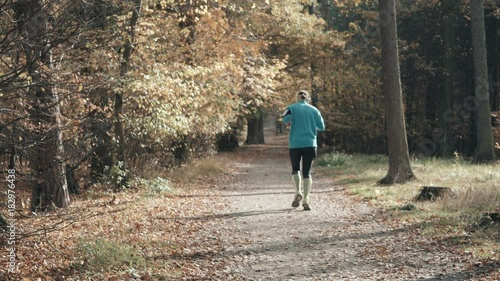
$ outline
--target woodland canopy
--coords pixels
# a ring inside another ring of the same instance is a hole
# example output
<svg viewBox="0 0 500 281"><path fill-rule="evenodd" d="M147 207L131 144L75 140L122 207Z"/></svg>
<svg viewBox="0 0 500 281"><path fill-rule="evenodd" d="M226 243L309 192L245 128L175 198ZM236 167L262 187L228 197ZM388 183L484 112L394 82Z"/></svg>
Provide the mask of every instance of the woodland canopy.
<svg viewBox="0 0 500 281"><path fill-rule="evenodd" d="M293 102L297 90L306 89L312 93L312 103L319 108L325 118L327 129L320 137L322 145L346 152L387 153L381 67L378 2L374 0L279 0L244 1L240 0L136 0L128 1L106 0L0 0L0 155L3 169L17 169L21 176L34 185L32 209L46 208L54 204L63 207L69 203L69 195L62 191L67 176L70 193L98 182L112 183L117 189L127 187L130 177L144 176L148 167L169 169L192 159L235 147L245 142L251 144L264 142L261 134L263 118L270 116L278 117L286 105ZM474 70L470 1L431 0L397 1L399 56L409 155L473 158L477 146L474 95ZM486 0L484 10L490 105L498 156L500 137L500 8L498 1Z"/></svg>

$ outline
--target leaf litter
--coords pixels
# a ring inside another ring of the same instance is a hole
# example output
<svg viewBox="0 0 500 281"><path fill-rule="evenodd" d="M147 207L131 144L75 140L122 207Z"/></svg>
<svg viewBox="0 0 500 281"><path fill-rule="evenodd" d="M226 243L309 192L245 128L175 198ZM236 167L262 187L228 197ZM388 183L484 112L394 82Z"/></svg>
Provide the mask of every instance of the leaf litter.
<svg viewBox="0 0 500 281"><path fill-rule="evenodd" d="M245 147L232 154L225 173L191 182L190 188L177 189L172 193L150 194L140 190L104 195L96 199L76 198L69 208L35 216L24 213L18 220L18 239L16 249L18 274L6 273L7 259L1 259L0 280L256 280L500 280L499 264L497 259L482 260L447 243L440 237L433 237L422 233L419 222L395 218L350 196L340 187L333 185L326 176L313 174L314 181L312 198L314 207L311 213L289 207L292 192L286 148L279 139L269 144Z"/></svg>

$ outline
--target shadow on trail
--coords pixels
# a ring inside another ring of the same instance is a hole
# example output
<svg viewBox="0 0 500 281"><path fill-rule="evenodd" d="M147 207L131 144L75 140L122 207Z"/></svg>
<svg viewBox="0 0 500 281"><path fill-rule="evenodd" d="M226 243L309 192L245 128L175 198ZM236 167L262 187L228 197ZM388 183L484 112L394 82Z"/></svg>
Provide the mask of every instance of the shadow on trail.
<svg viewBox="0 0 500 281"><path fill-rule="evenodd" d="M479 280L499 280L498 277L500 276L499 267L500 269L500 264L498 261L493 263L486 265L482 267L476 266L468 270L460 271L429 278L423 279L417 279L420 281L443 281L441 280L450 281L458 281L469 280L474 277L477 278L482 278Z"/></svg>
<svg viewBox="0 0 500 281"><path fill-rule="evenodd" d="M354 234L310 237L299 237L281 242L269 244L265 243L251 247L244 243L233 249L218 251L211 250L205 251L204 250L184 253L180 252L156 256L152 259L161 259L170 260L174 259L191 261L198 260L205 260L246 256L250 256L261 253L269 254L286 255L287 252L295 253L298 249L309 249L315 245L320 245L324 248L329 247L335 247L339 244L348 242L362 244L374 238L384 237L389 238L403 232L408 231L409 227L384 231ZM428 278L420 278L414 280L425 281L460 281L469 280L473 277L489 278L499 267L498 261L494 264L489 264L482 267L476 266L467 270L441 274ZM224 215L207 216L206 218L214 217L215 218L240 217L256 215L263 215L273 213L292 212L292 209L280 209L280 210L240 212ZM347 270L353 266L351 263L341 261L324 264L320 266L323 272L342 270ZM358 267L369 268L370 263L375 263L367 259L364 265L355 265ZM339 228L349 225L348 223L339 223L335 227ZM497 279L483 279L486 280L499 280ZM404 264L404 259L399 262Z"/></svg>
<svg viewBox="0 0 500 281"><path fill-rule="evenodd" d="M237 212L222 214L216 214L203 216L187 217L163 218L169 220L186 220L203 221L215 219L222 219L242 217L257 216L276 214L287 213L291 213L296 209L289 207L291 208L287 208L272 210L263 210L253 211Z"/></svg>
<svg viewBox="0 0 500 281"><path fill-rule="evenodd" d="M295 252L297 248L303 247L304 248L314 248L314 246L323 247L333 246L343 242L352 240L353 242L361 240L360 244L375 238L388 237L408 230L404 228L400 228L387 231L374 232L368 233L359 233L344 235L320 236L310 237L312 236L295 237L291 240L284 241L266 245L262 245L255 247L246 247L243 249L225 251L224 255L236 256L244 254L253 254L267 252ZM340 223L340 222L332 227L340 228L349 225L348 223Z"/></svg>
<svg viewBox="0 0 500 281"><path fill-rule="evenodd" d="M237 257L254 255L258 253L264 253L270 255L274 253L284 255L288 252L295 254L298 248L307 249L312 247L315 245L319 245L324 248L335 245L347 240L363 240L378 237L382 237L395 234L406 229L396 229L389 231L377 232L365 234L360 234L340 235L328 237L321 236L317 237L302 237L294 239L291 241L285 241L268 245L264 244L258 245L253 247L249 247L245 244L237 245L238 249L234 249L219 251L197 251L185 253L176 253L172 255L161 255L152 258L157 259L169 259L192 260L198 259L203 260L209 258L213 259ZM343 267L348 268L353 265L341 263L343 264L329 264L326 269L333 271ZM342 227L346 223L338 223L338 227ZM236 213L236 215L247 215L244 213L240 214ZM285 210L274 210L278 212ZM371 261L367 261L366 265Z"/></svg>
<svg viewBox="0 0 500 281"><path fill-rule="evenodd" d="M442 280L457 281L470 280L473 274L470 272L457 272L455 273L433 277L425 279L417 279L420 281L444 281Z"/></svg>
<svg viewBox="0 0 500 281"><path fill-rule="evenodd" d="M236 197L257 196L273 195L286 194L294 194L294 192L257 192L253 193L245 193L225 194L221 195L209 194L186 195L180 195L175 197L183 198L210 197L223 197L221 198L228 197Z"/></svg>
<svg viewBox="0 0 500 281"><path fill-rule="evenodd" d="M178 195L174 197L183 198L194 198L201 197L199 198L216 197L223 197L221 198L230 197L241 197L254 196L277 195L282 195L280 194L289 195L296 194L292 191L289 191L285 192L255 192L243 193L239 192L234 194L224 194L220 195L212 194L198 194L182 195ZM342 192L345 190L343 189L337 189L331 190L333 189L324 190L318 189L320 190L314 190L314 194L322 194L333 193ZM265 189L269 190L269 187Z"/></svg>
<svg viewBox="0 0 500 281"><path fill-rule="evenodd" d="M158 255L151 258L154 260L168 260L166 261L175 260L189 261L202 260L210 260L217 257L218 256L217 251L210 250L208 251L199 251L188 253L178 253L178 252L171 254L166 254Z"/></svg>

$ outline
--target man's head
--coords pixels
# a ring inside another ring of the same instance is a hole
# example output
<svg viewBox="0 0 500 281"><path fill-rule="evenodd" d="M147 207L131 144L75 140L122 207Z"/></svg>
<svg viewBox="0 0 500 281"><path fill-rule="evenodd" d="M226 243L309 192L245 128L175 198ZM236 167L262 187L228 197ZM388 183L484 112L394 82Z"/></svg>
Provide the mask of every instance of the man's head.
<svg viewBox="0 0 500 281"><path fill-rule="evenodd" d="M304 90L300 90L297 94L297 100L299 101L303 100L308 101L310 97L308 92Z"/></svg>

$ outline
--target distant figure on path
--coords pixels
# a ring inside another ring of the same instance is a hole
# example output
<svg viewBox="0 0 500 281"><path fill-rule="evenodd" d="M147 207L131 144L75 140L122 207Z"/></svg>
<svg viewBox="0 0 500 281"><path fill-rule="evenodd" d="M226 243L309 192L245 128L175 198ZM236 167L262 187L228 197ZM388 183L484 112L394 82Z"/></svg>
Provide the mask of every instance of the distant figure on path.
<svg viewBox="0 0 500 281"><path fill-rule="evenodd" d="M295 208L300 205L300 202L303 198L303 207L305 211L311 210L309 203L309 196L312 185L312 180L310 174L310 170L314 159L317 155L317 133L325 129L324 121L318 109L308 103L310 97L308 91L302 90L297 93L297 102L287 107L282 117L283 123L287 125L291 124L289 136L289 152L292 168L292 177L296 192L291 206ZM299 172L301 160L302 162L302 180ZM300 186L303 185L303 194Z"/></svg>

